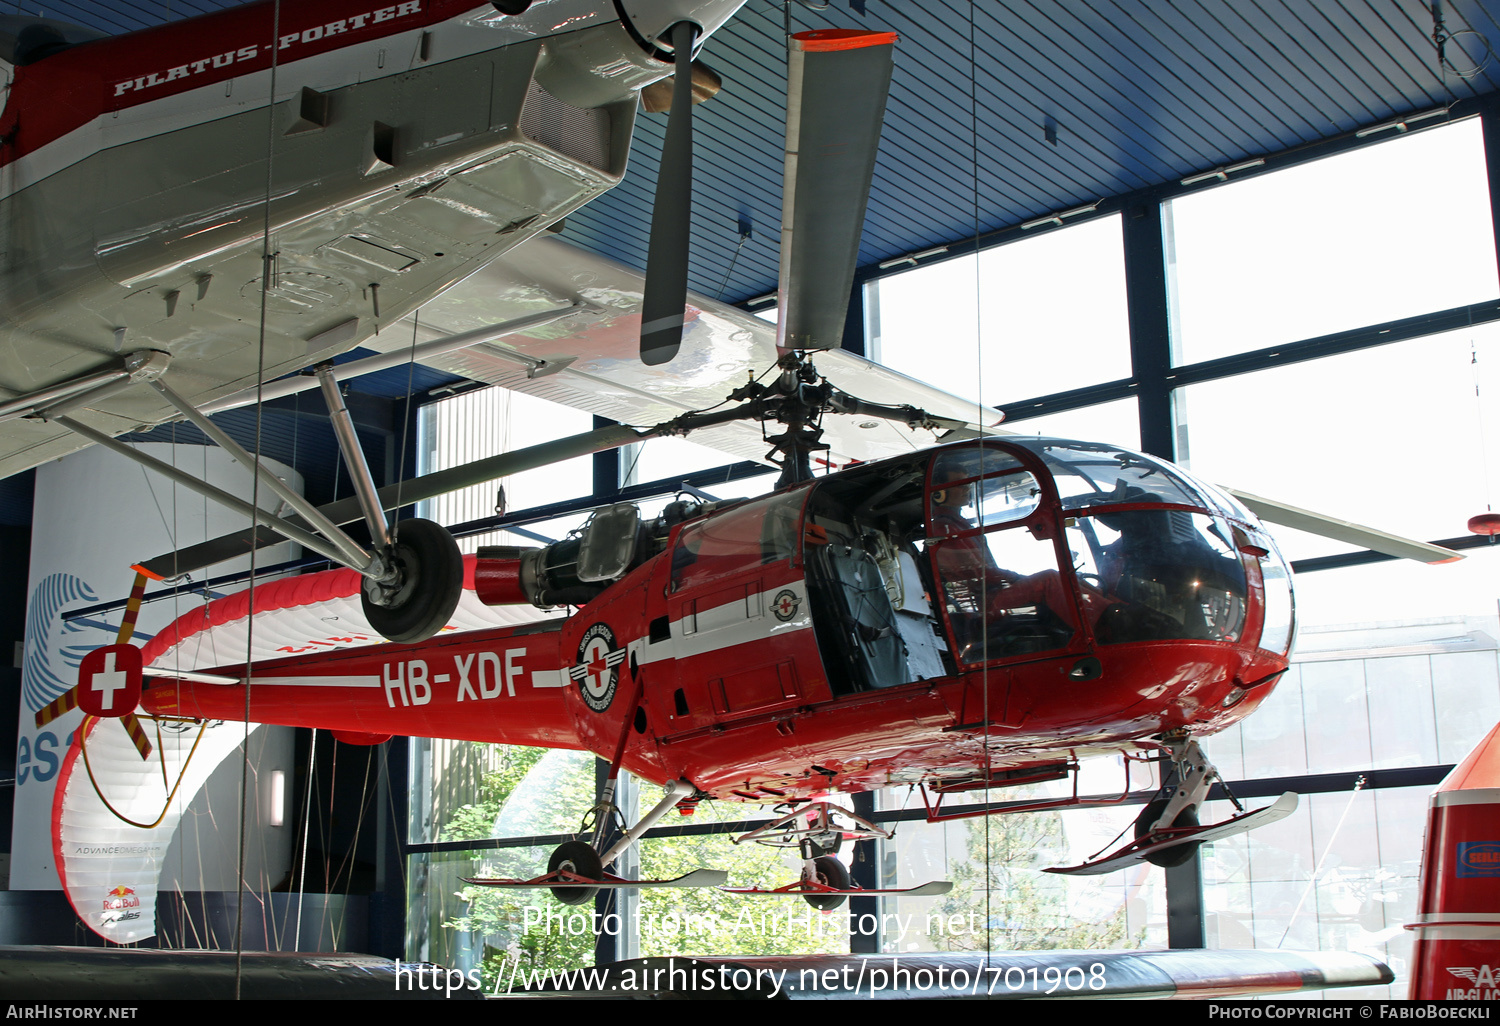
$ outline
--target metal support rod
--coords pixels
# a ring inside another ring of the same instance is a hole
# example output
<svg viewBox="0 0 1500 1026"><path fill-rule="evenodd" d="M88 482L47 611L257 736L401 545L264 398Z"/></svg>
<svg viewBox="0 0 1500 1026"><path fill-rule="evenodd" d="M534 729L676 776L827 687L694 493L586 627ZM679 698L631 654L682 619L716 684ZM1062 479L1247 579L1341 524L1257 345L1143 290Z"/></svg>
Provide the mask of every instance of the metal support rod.
<svg viewBox="0 0 1500 1026"><path fill-rule="evenodd" d="M583 304L576 302L567 307L532 314L457 334L434 339L417 345L337 365L340 375L346 380L497 340L511 334L546 325L583 309ZM299 375L265 383L258 391L259 401L267 401L320 387L318 378ZM200 408L207 414L254 404L257 400L257 389L247 389L208 403ZM501 355L524 365L532 373L546 367L547 362L518 353L501 352Z"/></svg>
<svg viewBox="0 0 1500 1026"><path fill-rule="evenodd" d="M333 364L325 363L315 368L329 411L334 430L349 471L358 500L377 550L383 551L390 545L387 524L379 496L336 379L333 374Z"/></svg>
<svg viewBox="0 0 1500 1026"><path fill-rule="evenodd" d="M162 381L156 380L150 383L167 401L234 458L254 471L263 483L307 521L311 527L331 542L343 555L343 562L352 567L369 567L372 561L372 554L366 551L314 506L252 456L221 428L187 402Z"/></svg>
<svg viewBox="0 0 1500 1026"><path fill-rule="evenodd" d="M257 508L249 502L198 479L164 462L151 457L112 437L66 417L55 417L51 421L72 431L94 443L116 452L158 473L227 507L250 517L286 538L319 553L332 561L345 565L343 558L332 544L315 534L288 524L269 511ZM357 566L351 568L364 573L369 567Z"/></svg>
<svg viewBox="0 0 1500 1026"><path fill-rule="evenodd" d="M685 780L677 780L669 783L661 801L613 844L608 851L601 856L601 863L606 869L637 840L670 811L697 790L692 784Z"/></svg>
<svg viewBox="0 0 1500 1026"><path fill-rule="evenodd" d="M411 503L488 481L645 438L646 434L625 426L617 426L539 444L471 463L384 486L380 492L382 504L394 509L398 500ZM203 567L268 543L257 539L257 531L248 529L146 560L142 565L165 576ZM319 508L329 519L341 524L358 520L362 514L357 497L341 499Z"/></svg>
<svg viewBox="0 0 1500 1026"><path fill-rule="evenodd" d="M45 420L55 421L60 415L94 406L101 401L132 387L136 383L132 378L107 383L62 399L39 410L36 415Z"/></svg>
<svg viewBox="0 0 1500 1026"><path fill-rule="evenodd" d="M614 796L626 746L633 728L634 717L640 706L644 693L644 678L633 674L637 678L633 696L626 708L627 712L622 724L620 736L611 761L608 766L606 779L594 808L595 822L595 835L592 842L596 849L603 844L612 826L611 813L614 808Z"/></svg>
<svg viewBox="0 0 1500 1026"><path fill-rule="evenodd" d="M102 371L0 402L0 422L27 415L40 406L52 400L64 398L95 387L129 379L129 371L124 369L109 371Z"/></svg>
<svg viewBox="0 0 1500 1026"><path fill-rule="evenodd" d="M121 370L93 374L13 401L8 407L23 400L34 399L1 420L30 415L49 421L73 410L87 407L124 390L140 380L152 381L164 374L171 361L170 353L154 350L141 350L125 355ZM63 396L50 403L35 397L54 392ZM88 387L95 379L103 382Z"/></svg>

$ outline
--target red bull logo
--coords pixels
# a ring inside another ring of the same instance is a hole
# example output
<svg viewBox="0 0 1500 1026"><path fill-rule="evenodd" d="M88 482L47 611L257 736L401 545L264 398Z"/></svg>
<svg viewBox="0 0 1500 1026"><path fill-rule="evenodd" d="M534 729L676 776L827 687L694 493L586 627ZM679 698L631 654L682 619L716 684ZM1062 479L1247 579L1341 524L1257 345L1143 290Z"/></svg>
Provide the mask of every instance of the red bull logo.
<svg viewBox="0 0 1500 1026"><path fill-rule="evenodd" d="M107 911L134 908L138 908L141 903L134 890L123 885L119 885L106 892L106 896L102 904L103 911Z"/></svg>

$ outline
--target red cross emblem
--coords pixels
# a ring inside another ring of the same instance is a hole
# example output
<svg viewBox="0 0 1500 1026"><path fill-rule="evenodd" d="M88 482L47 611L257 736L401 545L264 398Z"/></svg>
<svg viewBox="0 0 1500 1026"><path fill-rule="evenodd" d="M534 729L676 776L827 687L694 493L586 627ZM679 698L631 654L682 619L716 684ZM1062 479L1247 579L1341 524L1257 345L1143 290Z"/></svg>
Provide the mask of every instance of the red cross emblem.
<svg viewBox="0 0 1500 1026"><path fill-rule="evenodd" d="M800 601L794 592L788 589L778 593L771 605L772 612L780 621L787 621L793 618L796 614L800 605Z"/></svg>

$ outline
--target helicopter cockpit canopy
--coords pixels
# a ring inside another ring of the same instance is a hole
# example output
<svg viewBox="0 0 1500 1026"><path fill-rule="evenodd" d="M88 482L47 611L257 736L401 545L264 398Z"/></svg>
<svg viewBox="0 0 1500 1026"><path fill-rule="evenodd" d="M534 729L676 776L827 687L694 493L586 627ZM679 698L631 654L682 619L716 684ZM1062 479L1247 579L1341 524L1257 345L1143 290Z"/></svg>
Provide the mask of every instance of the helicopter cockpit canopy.
<svg viewBox="0 0 1500 1026"><path fill-rule="evenodd" d="M1289 575L1273 543L1240 504L1164 462L1119 448L1063 440L1008 437L951 446L904 460L853 468L816 483L807 502L802 540L810 590L827 608L822 646L847 673L849 691L927 678L989 662L1048 657L1098 646L1161 641L1260 645L1282 654L1289 647L1292 623Z"/></svg>

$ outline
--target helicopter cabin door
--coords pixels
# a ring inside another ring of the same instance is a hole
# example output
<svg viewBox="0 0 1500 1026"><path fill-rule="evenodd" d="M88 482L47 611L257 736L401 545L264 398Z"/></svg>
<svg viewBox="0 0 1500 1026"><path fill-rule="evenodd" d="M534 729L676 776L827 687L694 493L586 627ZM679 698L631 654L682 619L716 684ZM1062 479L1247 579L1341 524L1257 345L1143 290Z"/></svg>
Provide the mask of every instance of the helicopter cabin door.
<svg viewBox="0 0 1500 1026"><path fill-rule="evenodd" d="M927 551L959 669L999 660L1031 660L1075 647L1083 642L1072 585L1070 564L1058 539L1057 518L1037 476L1017 457L991 445L979 444L942 449L934 458L927 489Z"/></svg>
<svg viewBox="0 0 1500 1026"><path fill-rule="evenodd" d="M672 734L824 700L828 693L814 635L805 584L797 561L797 530L807 489L803 488L748 502L683 525L672 549L667 601L670 636L676 669L668 685L672 694L660 696Z"/></svg>

